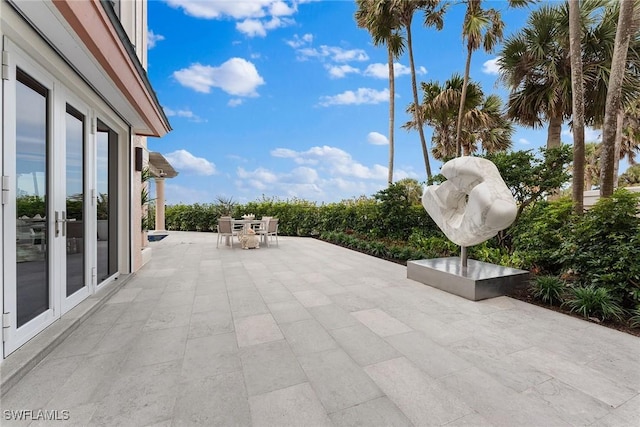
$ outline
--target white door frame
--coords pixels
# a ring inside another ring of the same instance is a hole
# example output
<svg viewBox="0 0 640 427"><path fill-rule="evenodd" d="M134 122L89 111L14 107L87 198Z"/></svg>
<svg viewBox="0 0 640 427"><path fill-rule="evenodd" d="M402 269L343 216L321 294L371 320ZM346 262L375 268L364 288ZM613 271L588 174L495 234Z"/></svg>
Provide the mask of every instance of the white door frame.
<svg viewBox="0 0 640 427"><path fill-rule="evenodd" d="M58 249L59 273L57 280L61 287L58 293L61 315L67 312L89 296L93 291L93 285L91 275L91 270L94 265L93 259L90 255L93 242L89 241L91 225L91 194L90 189L91 185L90 162L91 154L89 150L92 141L91 126L91 118L92 112L87 105L76 97L69 91L61 86L55 101L57 105L55 109L57 116L55 120L58 125L55 139L58 144L55 150L61 172L55 178L59 181L54 186L60 190L62 197L57 197L55 201L57 212L66 212L66 139L66 109L67 103L83 115L83 156L82 160L84 171L83 182L84 206L83 218L84 244L83 249L85 261L83 275L85 286L69 296L66 295L67 260L67 235L61 235L61 245Z"/></svg>
<svg viewBox="0 0 640 427"><path fill-rule="evenodd" d="M16 115L15 108L5 108L3 120L4 132L3 175L8 177L8 203L4 205L4 216L3 220L4 238L3 305L3 340L5 357L25 343L53 322L60 315L55 296L59 284L55 278L55 260L49 256L48 268L49 288L49 308L20 327L17 327L17 286L15 278L17 277L16 228ZM48 130L50 144L55 134L53 120L53 100L55 96L54 78L36 64L17 46L5 37L4 42L4 50L9 52L9 79L4 81L4 106L11 106L16 104L16 65L48 89L49 93L48 102L50 126ZM54 253L52 249L58 242L54 241L53 225L53 203L49 203L47 215L47 250L49 254ZM48 180L52 177L51 171L56 167L54 158L47 158ZM48 188L55 192L53 185Z"/></svg>

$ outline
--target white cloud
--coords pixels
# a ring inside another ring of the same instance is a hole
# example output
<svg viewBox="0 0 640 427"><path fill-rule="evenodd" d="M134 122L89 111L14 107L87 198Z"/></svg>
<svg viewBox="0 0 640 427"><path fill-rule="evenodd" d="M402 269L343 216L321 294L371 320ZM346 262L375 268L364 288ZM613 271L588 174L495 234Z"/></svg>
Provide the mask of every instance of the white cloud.
<svg viewBox="0 0 640 427"><path fill-rule="evenodd" d="M243 21L236 24L236 29L242 33L246 34L247 36L252 37L258 36L262 37L266 36L266 30L264 26L262 21L254 19L247 19Z"/></svg>
<svg viewBox="0 0 640 427"><path fill-rule="evenodd" d="M180 172L184 171L206 176L214 175L216 172L216 168L215 164L201 157L196 157L189 152L183 149L181 149L164 155L164 156L174 168Z"/></svg>
<svg viewBox="0 0 640 427"><path fill-rule="evenodd" d="M299 59L304 60L311 58L328 59L334 62L368 61L369 57L365 51L361 49L345 49L335 46L322 45L319 49L308 47L297 49L297 53L299 54Z"/></svg>
<svg viewBox="0 0 640 427"><path fill-rule="evenodd" d="M238 178L235 182L239 194L250 194L252 190L268 196L285 197L297 197L316 200L333 201L363 195L370 195L385 187L388 172L386 167L376 164L368 166L357 161L347 152L339 148L324 145L312 147L303 151L297 151L287 148L276 148L270 152L271 156L280 159L290 159L296 166L289 171L277 172L260 167L253 170L238 168L237 173ZM410 170L403 170L397 167L394 174L397 180L408 177L418 178L417 174Z"/></svg>
<svg viewBox="0 0 640 427"><path fill-rule="evenodd" d="M247 19L236 24L236 29L249 37L265 37L268 30L272 30L278 28L290 25L294 22L290 19L286 18L273 17L269 20L265 20Z"/></svg>
<svg viewBox="0 0 640 427"><path fill-rule="evenodd" d="M295 34L293 39L291 40L285 40L285 43L291 47L295 49L297 49L305 45L310 44L313 40L313 35L309 33L300 36L296 34Z"/></svg>
<svg viewBox="0 0 640 427"><path fill-rule="evenodd" d="M386 88L380 91L369 88L359 88L355 92L349 90L337 95L331 96L322 96L318 105L324 106L337 105L344 105L377 104L383 102L387 102L389 99L389 90Z"/></svg>
<svg viewBox="0 0 640 427"><path fill-rule="evenodd" d="M382 79L388 79L389 75L388 68L388 63L374 63L369 65L368 65L363 74L366 76ZM399 77L405 75L410 75L411 73L410 67L403 65L399 63L394 63L394 76ZM421 66L416 69L416 75L423 75L427 73L425 66Z"/></svg>
<svg viewBox="0 0 640 427"><path fill-rule="evenodd" d="M165 114L169 117L175 116L176 117L180 117L187 118L189 121L198 123L202 122L206 122L206 120L201 118L192 112L191 110L185 109L174 110L167 107L163 107Z"/></svg>
<svg viewBox="0 0 640 427"><path fill-rule="evenodd" d="M237 167L237 173L238 177L250 183L255 188L260 190L264 190L268 188L278 180L277 175L274 173L264 168L260 167L252 171L248 171L241 167Z"/></svg>
<svg viewBox="0 0 640 427"><path fill-rule="evenodd" d="M483 64L482 72L486 74L495 75L499 74L499 70L500 70L498 63L499 58L497 57L490 60L485 61Z"/></svg>
<svg viewBox="0 0 640 427"><path fill-rule="evenodd" d="M258 96L256 88L264 83L264 79L259 74L254 64L242 58L231 58L218 67L203 65L196 63L187 68L176 71L172 74L179 83L198 92L205 93L209 93L212 87L217 87L230 94L236 96Z"/></svg>
<svg viewBox="0 0 640 427"><path fill-rule="evenodd" d="M276 1L271 4L269 8L270 15L275 16L289 16L295 13L296 11L295 7L291 7L282 1Z"/></svg>
<svg viewBox="0 0 640 427"><path fill-rule="evenodd" d="M520 144L525 145L530 145L530 141L524 138L520 138L518 141Z"/></svg>
<svg viewBox="0 0 640 427"><path fill-rule="evenodd" d="M298 2L294 1L290 4L280 0L222 1L200 0L165 0L173 8L182 8L186 14L197 18L208 19L225 19L229 18L241 21L236 24L236 29L249 37L257 36L264 37L269 30L294 24L294 20L288 17L296 13Z"/></svg>
<svg viewBox="0 0 640 427"><path fill-rule="evenodd" d="M243 102L243 100L238 98L234 98L229 100L227 105L231 107L235 107L241 105Z"/></svg>
<svg viewBox="0 0 640 427"><path fill-rule="evenodd" d="M370 144L375 145L388 145L389 141L387 137L377 132L370 132L367 137L367 140Z"/></svg>
<svg viewBox="0 0 640 427"><path fill-rule="evenodd" d="M352 73L358 73L361 71L358 69L345 64L346 65L342 65L326 66L327 69L331 78L344 78L347 74Z"/></svg>
<svg viewBox="0 0 640 427"><path fill-rule="evenodd" d="M267 9L277 1L271 0L233 1L188 0L166 0L168 5L175 8L182 8L186 14L197 18L212 19L217 19L225 17L230 17L236 19L240 19L258 17L264 17L267 13Z"/></svg>
<svg viewBox="0 0 640 427"><path fill-rule="evenodd" d="M333 175L358 178L363 179L386 179L387 168L378 164L368 167L354 160L349 153L339 148L324 145L326 146L317 146L313 147L306 151L298 152L288 149L279 148L271 151L271 155L275 157L286 158L292 158L297 164L305 164L318 165L323 169L328 171Z"/></svg>
<svg viewBox="0 0 640 427"><path fill-rule="evenodd" d="M152 30L149 30L147 34L147 45L148 49L150 49L154 48L157 42L160 41L165 40L164 36L159 34L155 34Z"/></svg>

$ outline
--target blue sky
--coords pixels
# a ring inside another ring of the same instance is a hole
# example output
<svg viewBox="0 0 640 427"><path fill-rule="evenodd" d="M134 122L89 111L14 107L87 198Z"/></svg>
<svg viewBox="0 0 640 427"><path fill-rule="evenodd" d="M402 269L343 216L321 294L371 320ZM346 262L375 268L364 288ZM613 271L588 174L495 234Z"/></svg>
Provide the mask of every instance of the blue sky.
<svg viewBox="0 0 640 427"><path fill-rule="evenodd" d="M149 149L163 154L179 172L179 176L166 182L167 204L213 203L219 195L242 203L266 196L287 199L295 197L320 202L331 202L363 195L369 196L386 187L388 159L388 88L386 49L372 45L369 34L355 25L355 1L304 1L284 2L277 0L226 1L160 0L149 2L148 24L149 30L148 74L174 130L161 139L148 139ZM464 70L465 52L461 34L464 5L456 5L447 12L443 31L423 27L421 14L413 18L414 54L419 82L433 80L441 82ZM396 66L396 84L395 179L410 177L424 182L426 177L418 133L405 131L399 127L409 119L404 109L412 100L408 57L405 53ZM473 56L470 78L481 83L485 94L496 93L506 99L507 91L498 84L494 62L497 55L478 51ZM513 149L535 149L546 144L546 129L537 130L518 128L513 138ZM507 10L506 1L484 2L502 11L507 34L517 31L526 21L528 10ZM571 134L565 129L562 141L571 143ZM596 139L598 132L588 131L587 141ZM425 126L425 136L430 147L431 130ZM435 174L442 164L431 159Z"/></svg>

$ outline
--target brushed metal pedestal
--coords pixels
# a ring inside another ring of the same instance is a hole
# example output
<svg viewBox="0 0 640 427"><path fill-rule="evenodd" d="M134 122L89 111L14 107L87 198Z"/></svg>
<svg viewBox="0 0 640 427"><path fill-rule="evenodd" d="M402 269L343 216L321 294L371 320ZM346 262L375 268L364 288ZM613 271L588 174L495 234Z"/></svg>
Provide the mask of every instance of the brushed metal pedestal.
<svg viewBox="0 0 640 427"><path fill-rule="evenodd" d="M463 268L459 257L442 258L410 261L407 262L407 278L414 280L419 282L474 301L506 295L518 287L525 286L529 276L528 271L505 267L470 259L468 261L467 267Z"/></svg>

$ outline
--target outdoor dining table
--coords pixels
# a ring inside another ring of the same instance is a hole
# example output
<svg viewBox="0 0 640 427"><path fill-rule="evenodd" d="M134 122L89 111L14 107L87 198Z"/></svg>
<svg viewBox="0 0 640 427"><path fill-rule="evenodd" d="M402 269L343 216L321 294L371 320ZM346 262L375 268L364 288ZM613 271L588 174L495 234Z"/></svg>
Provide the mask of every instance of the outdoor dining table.
<svg viewBox="0 0 640 427"><path fill-rule="evenodd" d="M240 228L235 226L241 225L244 233L250 228L256 231L261 228L266 228L267 221L260 219L261 220L255 219L232 219L232 225L234 230ZM265 235L261 235L261 243L266 243L267 236Z"/></svg>

